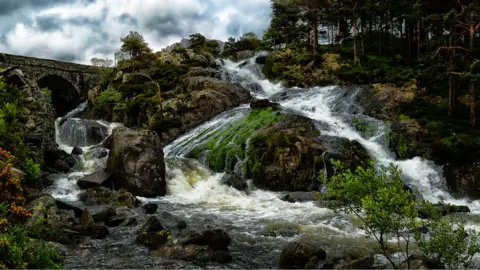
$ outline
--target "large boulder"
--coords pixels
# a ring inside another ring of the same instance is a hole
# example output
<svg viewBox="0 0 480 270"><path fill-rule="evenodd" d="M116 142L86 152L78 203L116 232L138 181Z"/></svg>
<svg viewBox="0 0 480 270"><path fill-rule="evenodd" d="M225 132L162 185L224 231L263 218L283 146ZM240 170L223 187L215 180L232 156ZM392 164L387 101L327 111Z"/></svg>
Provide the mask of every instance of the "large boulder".
<svg viewBox="0 0 480 270"><path fill-rule="evenodd" d="M107 165L107 171L112 173L116 188L123 188L135 195L147 197L164 196L166 192L165 167L163 150L160 138L156 134L131 130L124 127L114 129L111 136L110 147L110 153Z"/></svg>
<svg viewBox="0 0 480 270"><path fill-rule="evenodd" d="M239 61L243 60L253 57L255 55L255 51L249 50L245 50L243 51L237 52L236 57L238 62Z"/></svg>
<svg viewBox="0 0 480 270"><path fill-rule="evenodd" d="M326 259L326 252L321 248L312 244L306 243L302 243L294 242L286 245L282 251L280 257L279 268L286 269L312 269L316 268L317 264L321 261Z"/></svg>
<svg viewBox="0 0 480 270"><path fill-rule="evenodd" d="M316 130L311 119L299 116L287 115L279 121L258 130L249 142L248 151L249 158L246 164L246 177L253 179L255 187L276 191L319 191L318 173L324 174L324 169L330 172L327 176L331 176L332 171L329 162L330 158L338 159L348 168L355 167L364 163L369 158L368 154L361 145L356 142L345 139L328 136L319 136L320 132Z"/></svg>
<svg viewBox="0 0 480 270"><path fill-rule="evenodd" d="M170 234L167 230L165 230L157 216L151 216L143 225L138 233L136 240L139 243L155 249L165 244L169 240Z"/></svg>
<svg viewBox="0 0 480 270"><path fill-rule="evenodd" d="M206 246L192 245L185 245L187 246L182 246L164 247L158 250L153 252L153 255L162 258L168 259L188 261L204 262L213 262L226 263L230 262L231 258L230 253L225 250L213 250Z"/></svg>
<svg viewBox="0 0 480 270"><path fill-rule="evenodd" d="M80 231L75 228L76 219L74 211L59 209L54 198L49 195L45 194L28 204L27 208L32 215L25 225L25 230L29 236L40 239L70 245L77 243L81 237Z"/></svg>
<svg viewBox="0 0 480 270"><path fill-rule="evenodd" d="M140 205L140 201L133 195L129 192L124 189L121 189L117 191L102 186L100 187L88 189L86 192L80 194L79 198L84 204L88 206L107 205L117 207L121 207L134 208Z"/></svg>

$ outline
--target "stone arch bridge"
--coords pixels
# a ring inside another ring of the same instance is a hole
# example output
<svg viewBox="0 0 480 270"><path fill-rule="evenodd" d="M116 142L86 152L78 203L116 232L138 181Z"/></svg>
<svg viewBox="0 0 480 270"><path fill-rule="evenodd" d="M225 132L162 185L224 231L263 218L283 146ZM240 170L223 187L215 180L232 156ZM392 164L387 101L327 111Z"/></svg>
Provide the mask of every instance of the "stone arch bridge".
<svg viewBox="0 0 480 270"><path fill-rule="evenodd" d="M5 54L0 54L0 68L5 68L18 67L27 75L29 79L36 81L40 88L48 87L52 93L52 101L58 115L63 115L80 104L83 101L87 99L88 91L100 83L100 74L98 68L91 66L53 60L36 58L24 56Z"/></svg>

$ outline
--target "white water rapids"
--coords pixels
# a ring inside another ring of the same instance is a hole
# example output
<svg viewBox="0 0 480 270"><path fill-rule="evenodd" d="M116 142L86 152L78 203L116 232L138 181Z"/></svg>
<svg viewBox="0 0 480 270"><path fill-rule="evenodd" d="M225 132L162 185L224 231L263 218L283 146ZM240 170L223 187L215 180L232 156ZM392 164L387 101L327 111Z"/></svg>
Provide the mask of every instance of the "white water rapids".
<svg viewBox="0 0 480 270"><path fill-rule="evenodd" d="M248 105L244 105L218 115L213 119L193 129L164 148L166 159L168 190L168 196L153 199L138 198L145 202L158 202L159 208L186 219L189 227L218 227L226 230L233 239L231 249L233 260L232 268L276 266L280 252L285 243L293 239L304 238L317 241L330 254L340 253L348 249L353 249L357 252L368 248L372 242L365 239L364 232L353 217L324 208L315 202L301 203L291 203L280 200L283 194L255 189L248 194L224 184L224 173L214 173L199 161L185 158L195 147L206 142L215 131L226 128L247 115L250 109ZM280 83L273 83L263 77L254 57L243 63L236 63L226 60L223 64L222 80L239 84L250 90L253 96L259 98L267 98L281 104L285 112L305 116L315 121L321 134L340 137L358 141L380 165L395 164L402 170L404 179L409 186L418 190L424 198L432 202L438 202L441 197L445 202L460 205L468 205L473 212L480 212L480 202L456 199L448 193L442 173L442 169L431 162L418 157L406 160L397 160L393 153L387 148L386 135L388 127L384 122L362 114L362 109L356 102L356 97L362 89L349 89L336 86L316 87L308 89L286 88ZM81 147L84 153L81 157L83 166L79 171L64 175L56 181L51 191L54 197L66 200L76 200L80 191L76 185L76 181L83 176L94 171L104 169L107 157L95 158L94 154L102 145L98 144ZM357 130L353 125L353 120L359 118L373 128L369 135ZM63 142L60 132L60 118L57 122L57 142L64 151L70 153L73 147ZM96 121L102 125L108 127L108 135L117 124ZM66 116L75 120L82 121L73 117L79 111L75 111ZM277 231L276 235L272 235L271 231Z"/></svg>

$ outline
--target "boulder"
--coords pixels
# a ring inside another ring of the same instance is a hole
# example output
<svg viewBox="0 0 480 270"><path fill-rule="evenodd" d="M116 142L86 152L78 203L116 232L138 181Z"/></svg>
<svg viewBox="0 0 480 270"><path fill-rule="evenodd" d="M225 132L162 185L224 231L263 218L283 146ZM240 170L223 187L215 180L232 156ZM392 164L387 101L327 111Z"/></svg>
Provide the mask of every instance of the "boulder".
<svg viewBox="0 0 480 270"><path fill-rule="evenodd" d="M348 262L343 262L336 265L335 265L334 269L373 269L374 264L375 262L374 258L370 256L366 256L366 257L361 258ZM412 268L415 269L417 268Z"/></svg>
<svg viewBox="0 0 480 270"><path fill-rule="evenodd" d="M186 222L184 220L177 217L167 212L163 212L158 216L161 222L164 227L172 232L174 232L185 229L187 226Z"/></svg>
<svg viewBox="0 0 480 270"><path fill-rule="evenodd" d="M77 181L77 184L80 188L85 189L96 188L102 186L111 186L110 180L112 175L111 173L100 171L101 172L96 172L89 175L83 177Z"/></svg>
<svg viewBox="0 0 480 270"><path fill-rule="evenodd" d="M281 198L282 200L294 203L297 202L306 202L317 201L319 198L319 192L314 191L312 192L289 192L286 194Z"/></svg>
<svg viewBox="0 0 480 270"><path fill-rule="evenodd" d="M114 207L109 207L97 213L93 214L93 218L95 222L106 222L116 216L116 211Z"/></svg>
<svg viewBox="0 0 480 270"><path fill-rule="evenodd" d="M324 165L322 158L324 151L324 147L316 141L313 123L310 119L304 117L298 116L287 115L279 121L258 130L249 142L249 146L247 147L249 159L246 165L246 178L252 179L257 188L266 189L274 191L310 191L312 185L317 184L316 177L316 171L319 171Z"/></svg>
<svg viewBox="0 0 480 270"><path fill-rule="evenodd" d="M74 147L71 153L73 155L81 155L83 154L83 150L79 147Z"/></svg>
<svg viewBox="0 0 480 270"><path fill-rule="evenodd" d="M148 247L156 249L163 245L169 240L170 234L167 230L165 230L157 216L151 216L143 225L138 233L136 240L139 243L148 246Z"/></svg>
<svg viewBox="0 0 480 270"><path fill-rule="evenodd" d="M27 206L28 211L32 214L25 225L25 230L30 236L48 241L52 241L67 245L71 245L77 243L81 238L81 234L75 227L75 214L73 211L63 210L58 208L55 199L49 195L46 194L30 202Z"/></svg>
<svg viewBox="0 0 480 270"><path fill-rule="evenodd" d="M137 224L137 222L136 218L132 217L114 217L112 218L106 222L106 226L111 227L123 226L126 227L132 226Z"/></svg>
<svg viewBox="0 0 480 270"><path fill-rule="evenodd" d="M79 199L86 205L92 206L99 205L108 205L118 207L125 206L129 208L133 208L140 205L140 201L134 196L129 192L123 189L116 191L102 186L97 188L92 189L88 189L85 193L80 194Z"/></svg>
<svg viewBox="0 0 480 270"><path fill-rule="evenodd" d="M113 174L115 187L123 188L130 192L134 195L147 197L164 196L166 193L165 168L163 149L162 144L158 135L151 133L136 131L123 127L114 129L112 135L112 139L109 158L107 164L107 171Z"/></svg>
<svg viewBox="0 0 480 270"><path fill-rule="evenodd" d="M281 109L281 105L279 103L275 103L271 102L267 99L255 99L250 103L250 107L253 109L260 109L269 108L269 107L277 110Z"/></svg>
<svg viewBox="0 0 480 270"><path fill-rule="evenodd" d="M237 61L239 61L247 59L253 57L255 55L255 51L249 50L245 50L243 51L237 52L236 57L237 55Z"/></svg>
<svg viewBox="0 0 480 270"><path fill-rule="evenodd" d="M82 208L77 204L73 202L64 201L60 200L55 200L56 206L60 209L61 209L74 212L76 217L78 217L82 216L84 209Z"/></svg>
<svg viewBox="0 0 480 270"><path fill-rule="evenodd" d="M233 187L238 190L243 191L245 191L248 195L250 191L250 189L248 185L247 180L237 175L233 174L225 174L222 180L226 185Z"/></svg>
<svg viewBox="0 0 480 270"><path fill-rule="evenodd" d="M73 168L77 165L77 161L74 156L71 155L60 149L51 149L45 152L45 165L52 168L57 171L63 172L67 172L72 168Z"/></svg>
<svg viewBox="0 0 480 270"><path fill-rule="evenodd" d="M312 269L316 268L317 264L321 261L326 259L326 252L321 248L309 243L292 242L286 245L281 252L279 264L279 268L286 269Z"/></svg>
<svg viewBox="0 0 480 270"><path fill-rule="evenodd" d="M229 235L224 231L220 229L210 229L212 230L207 230L203 232L202 236L204 240L204 243L209 246L212 250L228 250L228 246L230 245L231 241L231 239Z"/></svg>
<svg viewBox="0 0 480 270"><path fill-rule="evenodd" d="M152 214L156 213L156 212L158 208L158 204L151 203L147 203L149 204L146 204L142 207L145 211L147 214Z"/></svg>
<svg viewBox="0 0 480 270"><path fill-rule="evenodd" d="M267 59L267 55L259 55L255 60L256 64L262 65L266 63Z"/></svg>
<svg viewBox="0 0 480 270"><path fill-rule="evenodd" d="M152 255L158 257L168 259L188 261L203 262L201 263L210 262L227 263L231 261L230 253L226 250L212 250L207 247L208 246L189 245L184 246L163 247L162 249L153 252Z"/></svg>

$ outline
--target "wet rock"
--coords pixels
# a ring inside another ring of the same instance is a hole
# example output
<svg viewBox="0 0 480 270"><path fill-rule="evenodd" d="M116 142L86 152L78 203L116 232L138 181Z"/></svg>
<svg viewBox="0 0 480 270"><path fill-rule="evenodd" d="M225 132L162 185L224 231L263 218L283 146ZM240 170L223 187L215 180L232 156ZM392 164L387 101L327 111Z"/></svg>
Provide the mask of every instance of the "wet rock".
<svg viewBox="0 0 480 270"><path fill-rule="evenodd" d="M162 196L166 194L165 165L162 144L158 135L150 133L134 131L130 129L122 127L114 130L112 134L113 138L108 161L107 171L113 174L116 187L125 189L134 195L148 197Z"/></svg>
<svg viewBox="0 0 480 270"><path fill-rule="evenodd" d="M115 227L119 226L126 227L132 226L137 224L137 219L132 217L114 217L112 218L106 222L106 226L111 227Z"/></svg>
<svg viewBox="0 0 480 270"><path fill-rule="evenodd" d="M187 225L185 221L167 212L163 212L157 217L159 217L162 224L165 228L172 231L176 231L184 229L188 226Z"/></svg>
<svg viewBox="0 0 480 270"><path fill-rule="evenodd" d="M282 200L294 203L297 202L304 202L317 201L319 198L319 192L289 192L281 198Z"/></svg>
<svg viewBox="0 0 480 270"><path fill-rule="evenodd" d="M129 192L123 189L116 191L102 186L94 189L89 189L84 193L80 195L79 199L87 205L93 206L96 205L109 205L117 207L125 206L129 208L133 208L140 205L140 201L133 195Z"/></svg>
<svg viewBox="0 0 480 270"><path fill-rule="evenodd" d="M46 166L52 167L55 170L61 172L68 172L70 169L75 167L77 163L76 159L71 155L59 149L54 149L56 150L48 150L45 155L45 162Z"/></svg>
<svg viewBox="0 0 480 270"><path fill-rule="evenodd" d="M231 242L231 238L230 237L226 232L220 229L214 229L210 230L207 230L203 232L202 236L204 240L206 245L207 245L213 250L228 250L228 246L229 246Z"/></svg>
<svg viewBox="0 0 480 270"><path fill-rule="evenodd" d="M142 207L145 211L148 214L152 214L156 213L157 209L158 209L158 205L153 203L149 203L147 204L146 204Z"/></svg>
<svg viewBox="0 0 480 270"><path fill-rule="evenodd" d="M153 252L154 256L163 258L167 259L171 259L188 261L205 262L212 262L227 263L231 261L230 253L226 250L212 250L206 246L190 245L183 246L165 247L159 250Z"/></svg>
<svg viewBox="0 0 480 270"><path fill-rule="evenodd" d="M95 222L105 222L116 216L116 212L115 208L111 207L109 207L95 214L93 214L93 218Z"/></svg>
<svg viewBox="0 0 480 270"><path fill-rule="evenodd" d="M245 50L243 51L237 52L236 57L237 55L237 60L239 61L247 59L253 57L255 55L255 51L249 50Z"/></svg>
<svg viewBox="0 0 480 270"><path fill-rule="evenodd" d="M267 55L259 55L255 60L256 64L262 65L266 63L267 59Z"/></svg>
<svg viewBox="0 0 480 270"><path fill-rule="evenodd" d="M63 210L58 208L55 199L49 195L44 195L27 204L27 208L32 215L25 224L25 231L33 237L48 241L52 241L68 245L76 244L81 238L79 231L74 228L75 215L73 211Z"/></svg>
<svg viewBox="0 0 480 270"><path fill-rule="evenodd" d="M73 203L75 202L70 202L59 200L55 200L56 206L60 209L71 211L74 211L76 217L78 217L82 216L84 209L79 206L80 205Z"/></svg>
<svg viewBox="0 0 480 270"><path fill-rule="evenodd" d="M253 109L259 109L272 108L277 110L281 109L281 105L278 103L271 102L267 99L256 99L250 103L250 107Z"/></svg>
<svg viewBox="0 0 480 270"><path fill-rule="evenodd" d="M95 225L95 221L88 208L85 208L85 209L80 219L81 231L81 233L85 236L87 236L92 237L98 239L102 239L108 236L109 232L107 228L103 226L101 226Z"/></svg>
<svg viewBox="0 0 480 270"><path fill-rule="evenodd" d="M101 172L96 172L86 176L82 178L77 181L77 184L80 188L85 189L96 188L100 186L111 186L110 182L112 174L107 172L99 171Z"/></svg>
<svg viewBox="0 0 480 270"><path fill-rule="evenodd" d="M279 267L283 269L311 269L316 268L317 264L321 261L326 259L326 253L323 249L312 244L306 243L293 242L286 245L283 249L280 256Z"/></svg>
<svg viewBox="0 0 480 270"><path fill-rule="evenodd" d="M366 257L361 258L348 262L338 263L340 264L335 265L334 269L373 269L373 267L375 262L374 258L370 256L366 256ZM417 268L412 268L415 269Z"/></svg>
<svg viewBox="0 0 480 270"><path fill-rule="evenodd" d="M81 155L83 154L83 150L79 147L74 147L71 154L74 155Z"/></svg>
<svg viewBox="0 0 480 270"><path fill-rule="evenodd" d="M246 179L243 178L233 174L225 174L223 178L223 182L227 185L233 187L238 190L243 191L244 191L248 194L250 191L248 184Z"/></svg>
<svg viewBox="0 0 480 270"><path fill-rule="evenodd" d="M251 139L247 148L249 159L246 165L246 178L253 179L253 183L258 188L276 191L308 191L314 182L316 183L316 172L322 169L324 165L322 155L325 150L323 146L316 141L313 123L310 119L304 117L287 115L281 120L261 129L257 130L256 135Z"/></svg>
<svg viewBox="0 0 480 270"><path fill-rule="evenodd" d="M151 216L145 223L139 231L136 239L138 243L142 244L154 249L158 248L163 245L168 241L170 234L167 230L165 230L157 216Z"/></svg>

